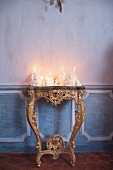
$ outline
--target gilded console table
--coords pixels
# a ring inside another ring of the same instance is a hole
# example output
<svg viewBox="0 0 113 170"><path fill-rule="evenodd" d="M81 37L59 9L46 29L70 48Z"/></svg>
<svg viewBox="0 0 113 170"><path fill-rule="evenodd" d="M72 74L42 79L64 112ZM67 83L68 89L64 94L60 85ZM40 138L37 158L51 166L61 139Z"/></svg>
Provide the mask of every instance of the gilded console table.
<svg viewBox="0 0 113 170"><path fill-rule="evenodd" d="M26 109L27 119L36 136L37 142L36 146L37 150L37 154L36 161L37 166L40 167L41 165L41 160L42 155L47 154L51 154L53 155L53 159L57 159L61 153L65 153L69 154L71 160L70 163L73 167L75 164L76 158L74 153L75 143L74 141L75 137L83 122L84 121L85 109L83 98L83 94L84 88L83 86L79 87L61 86L53 86L49 87L28 87L26 88L27 92L27 104ZM76 113L76 121L71 134L70 141L70 148L66 148L66 141L63 141L62 137L58 136L60 135L55 134L50 138L48 140L46 144L47 150L42 150L42 142L38 126L36 120L36 116L37 114L35 110L35 103L41 98L43 98L47 100L47 102L51 102L52 105L56 106L65 100L68 100L73 99L76 104L78 108L78 110Z"/></svg>

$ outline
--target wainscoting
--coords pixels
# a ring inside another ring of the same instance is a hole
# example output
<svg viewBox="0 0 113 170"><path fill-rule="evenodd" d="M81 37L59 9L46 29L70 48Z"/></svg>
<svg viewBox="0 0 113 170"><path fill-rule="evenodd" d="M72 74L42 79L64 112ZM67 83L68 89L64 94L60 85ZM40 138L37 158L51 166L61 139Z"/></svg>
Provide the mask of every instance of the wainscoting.
<svg viewBox="0 0 113 170"><path fill-rule="evenodd" d="M89 152L98 151L113 151L113 140L112 142L113 134L113 96L112 92L113 88L112 86L85 86L86 88L84 95L86 110L85 120L75 140L77 146L75 150L80 152L84 152L89 151ZM25 110L26 100L22 92L26 86L0 86L0 152L35 152L36 150L35 148L36 140L35 136L33 132L30 128L26 120L26 114ZM45 143L46 139L51 136L55 133L57 133L63 137L67 141L69 141L69 137L75 120L74 113L77 109L76 105L71 101L66 101L57 107L52 106L44 100L37 101L36 109L38 113L37 120L43 141L43 148Z"/></svg>

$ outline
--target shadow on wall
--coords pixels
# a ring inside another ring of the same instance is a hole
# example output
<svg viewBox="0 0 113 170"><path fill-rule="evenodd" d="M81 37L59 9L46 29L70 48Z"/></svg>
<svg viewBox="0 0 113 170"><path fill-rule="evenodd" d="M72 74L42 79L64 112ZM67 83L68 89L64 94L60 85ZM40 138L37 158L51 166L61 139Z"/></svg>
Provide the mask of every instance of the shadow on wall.
<svg viewBox="0 0 113 170"><path fill-rule="evenodd" d="M31 75L30 73L26 79L26 83L29 85L31 82Z"/></svg>
<svg viewBox="0 0 113 170"><path fill-rule="evenodd" d="M45 4L45 11L48 11L48 8L49 0L43 0L43 1Z"/></svg>
<svg viewBox="0 0 113 170"><path fill-rule="evenodd" d="M105 85L109 85L110 84L111 86L111 82L113 85L112 81L113 83L113 42L108 48L105 53L104 57L105 65L103 66L104 68L103 67L104 71L103 74L101 76L102 81L105 80L105 82L109 82Z"/></svg>

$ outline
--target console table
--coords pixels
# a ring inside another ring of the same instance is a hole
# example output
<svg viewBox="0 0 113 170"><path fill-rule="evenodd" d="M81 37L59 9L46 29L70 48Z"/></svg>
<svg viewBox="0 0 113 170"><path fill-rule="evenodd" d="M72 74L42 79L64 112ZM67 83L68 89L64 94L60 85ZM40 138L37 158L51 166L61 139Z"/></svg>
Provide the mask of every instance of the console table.
<svg viewBox="0 0 113 170"><path fill-rule="evenodd" d="M27 102L26 109L27 119L36 136L37 142L36 146L37 150L37 154L36 161L37 166L40 167L41 165L41 160L42 155L47 154L51 154L53 155L53 159L57 159L61 153L65 153L69 154L70 158L70 163L73 167L75 164L76 158L74 153L75 143L74 141L75 137L83 122L84 121L85 109L83 98L83 92L85 88L83 86L79 87L73 86L58 86L40 87L30 86L26 88L27 94ZM36 120L36 116L37 114L35 110L35 105L38 100L38 99L43 98L45 99L53 105L56 106L65 100L68 100L73 99L76 104L78 108L78 110L76 113L76 119L75 124L73 127L73 128L70 139L70 148L66 148L66 141L63 141L62 137L57 134L55 134L50 138L48 140L46 144L47 150L42 150L42 142L38 126Z"/></svg>

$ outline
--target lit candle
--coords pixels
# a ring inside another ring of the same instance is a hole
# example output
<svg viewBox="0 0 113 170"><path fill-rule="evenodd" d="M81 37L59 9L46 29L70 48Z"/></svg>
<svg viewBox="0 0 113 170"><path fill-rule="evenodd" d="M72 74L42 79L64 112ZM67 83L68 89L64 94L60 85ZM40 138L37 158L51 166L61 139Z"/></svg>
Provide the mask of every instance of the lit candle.
<svg viewBox="0 0 113 170"><path fill-rule="evenodd" d="M65 73L63 65L62 64L62 69L61 74L64 74Z"/></svg>
<svg viewBox="0 0 113 170"><path fill-rule="evenodd" d="M68 74L66 74L65 83L66 86L72 86L72 80L70 79L70 75Z"/></svg>
<svg viewBox="0 0 113 170"><path fill-rule="evenodd" d="M35 65L32 72L32 80L36 79L36 70Z"/></svg>
<svg viewBox="0 0 113 170"><path fill-rule="evenodd" d="M73 84L74 87L76 84L76 80L78 79L77 76L75 67L74 66L73 71L71 77Z"/></svg>
<svg viewBox="0 0 113 170"><path fill-rule="evenodd" d="M36 77L36 71L35 66L34 66L31 77L31 85L35 86L36 85L35 81Z"/></svg>
<svg viewBox="0 0 113 170"><path fill-rule="evenodd" d="M73 73L77 75L75 67L73 69Z"/></svg>
<svg viewBox="0 0 113 170"><path fill-rule="evenodd" d="M31 85L34 86L41 86L42 85L43 77L41 77L40 73L40 69L37 73L35 66L34 67L34 68L32 72L32 76Z"/></svg>
<svg viewBox="0 0 113 170"><path fill-rule="evenodd" d="M63 64L61 70L62 68L62 70L59 75L58 77L60 82L60 85L63 86L64 86L65 82L65 77L66 75L65 74Z"/></svg>
<svg viewBox="0 0 113 170"><path fill-rule="evenodd" d="M54 80L51 70L49 73L45 78L46 87L47 86L53 86L54 84Z"/></svg>
<svg viewBox="0 0 113 170"><path fill-rule="evenodd" d="M62 74L65 74L64 67L62 65Z"/></svg>

